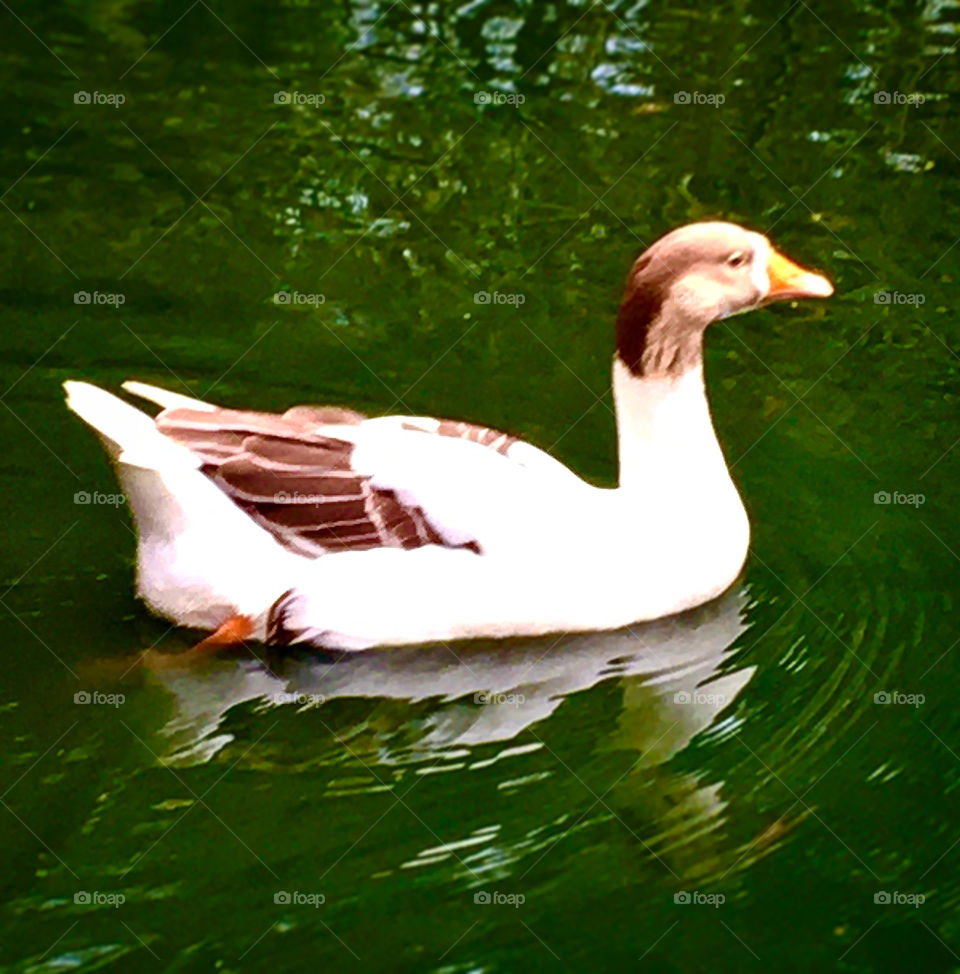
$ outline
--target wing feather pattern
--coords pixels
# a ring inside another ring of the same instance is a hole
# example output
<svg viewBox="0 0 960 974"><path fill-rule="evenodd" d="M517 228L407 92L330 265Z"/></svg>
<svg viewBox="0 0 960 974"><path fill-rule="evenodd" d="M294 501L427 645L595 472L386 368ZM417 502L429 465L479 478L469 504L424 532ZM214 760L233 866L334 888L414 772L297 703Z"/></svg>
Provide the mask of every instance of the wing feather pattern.
<svg viewBox="0 0 960 974"><path fill-rule="evenodd" d="M354 427L368 421L361 413L335 407L300 406L279 414L216 408L200 410L181 407L163 410L155 420L160 431L200 456L204 473L234 502L289 550L314 558L328 551L357 550L381 547L413 548L431 544L482 551L476 539L453 544L446 540L423 509L410 501L403 502L395 491L374 485L369 474L358 471L353 464L355 445L350 436L336 437L337 427ZM402 420L401 429L470 441L505 455L517 438L488 428L461 422L414 417Z"/></svg>

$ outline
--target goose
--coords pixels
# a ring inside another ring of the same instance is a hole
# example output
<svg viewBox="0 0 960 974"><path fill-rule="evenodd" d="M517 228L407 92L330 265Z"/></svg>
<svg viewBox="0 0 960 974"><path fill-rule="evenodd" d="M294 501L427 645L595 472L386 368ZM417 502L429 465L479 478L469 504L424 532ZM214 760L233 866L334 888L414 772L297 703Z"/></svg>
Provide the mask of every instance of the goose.
<svg viewBox="0 0 960 974"><path fill-rule="evenodd" d="M612 379L619 452L619 478L612 489L591 485L544 451L514 436L468 422L417 416L367 416L343 407L296 406L281 414L225 408L132 380L122 387L162 409L155 418L96 386L80 381L64 382L68 407L97 432L112 458L138 530L137 590L150 611L176 624L210 632L197 649L205 653L251 639L275 646L345 650L617 629L685 611L720 596L740 575L749 545L749 521L715 433L705 388L702 351L705 330L712 322L777 301L830 296L834 289L826 277L801 267L774 249L766 236L728 222L700 222L673 229L642 253L629 273L617 317Z"/></svg>

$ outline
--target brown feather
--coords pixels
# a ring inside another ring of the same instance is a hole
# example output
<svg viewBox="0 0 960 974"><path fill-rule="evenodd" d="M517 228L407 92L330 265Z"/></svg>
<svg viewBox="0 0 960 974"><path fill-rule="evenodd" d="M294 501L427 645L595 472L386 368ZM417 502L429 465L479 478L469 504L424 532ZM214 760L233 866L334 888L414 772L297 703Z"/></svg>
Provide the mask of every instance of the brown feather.
<svg viewBox="0 0 960 974"><path fill-rule="evenodd" d="M289 550L313 558L327 551L392 547L413 548L429 545L448 545L421 508L401 502L394 491L372 487L369 476L358 473L352 466L354 443L329 434L337 426L354 426L366 421L362 414L338 407L298 406L279 414L223 409L212 410L168 409L160 413L156 421L160 431L200 456L204 471L226 495ZM506 455L517 438L485 427L443 419L427 425L404 421L404 428L474 442ZM472 541L460 546L481 553L480 545Z"/></svg>

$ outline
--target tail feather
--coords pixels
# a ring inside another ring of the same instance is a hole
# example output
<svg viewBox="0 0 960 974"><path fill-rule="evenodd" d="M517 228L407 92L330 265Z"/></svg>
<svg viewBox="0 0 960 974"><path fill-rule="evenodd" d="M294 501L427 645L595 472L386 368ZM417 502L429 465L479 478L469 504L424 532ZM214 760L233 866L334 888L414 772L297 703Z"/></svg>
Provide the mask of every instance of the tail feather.
<svg viewBox="0 0 960 974"><path fill-rule="evenodd" d="M104 442L111 455L119 462L148 469L159 469L170 465L198 467L201 462L190 451L172 441L158 431L152 418L119 398L91 384L77 381L66 381L63 386L67 394L67 406L96 431Z"/></svg>
<svg viewBox="0 0 960 974"><path fill-rule="evenodd" d="M283 591L290 583L278 581L294 558L202 472L201 459L162 433L151 417L113 395L86 382L66 381L67 405L99 434L115 460L116 472L136 524L138 537L137 590L153 612L179 624L215 630L230 616L241 615L257 618L268 609L274 585Z"/></svg>
<svg viewBox="0 0 960 974"><path fill-rule="evenodd" d="M152 402L165 409L184 408L193 410L214 411L217 407L199 400L145 383L137 381L127 381L122 384L123 389L134 395Z"/></svg>

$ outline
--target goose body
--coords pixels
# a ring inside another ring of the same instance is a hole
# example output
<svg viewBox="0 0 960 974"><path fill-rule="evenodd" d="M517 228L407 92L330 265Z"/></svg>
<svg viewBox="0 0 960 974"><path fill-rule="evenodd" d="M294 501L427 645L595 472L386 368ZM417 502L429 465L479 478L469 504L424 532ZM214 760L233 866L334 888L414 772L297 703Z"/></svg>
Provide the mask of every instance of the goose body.
<svg viewBox="0 0 960 974"><path fill-rule="evenodd" d="M701 353L703 330L715 319L783 297L827 296L833 290L824 277L803 270L773 251L764 237L731 224L707 223L680 228L655 243L635 263L619 313L613 371L620 463L618 487L598 489L531 444L473 424L420 417L365 417L346 409L299 406L281 415L224 409L137 382L124 388L163 407L155 419L96 386L67 382L68 406L96 430L113 457L138 528L137 590L152 611L179 624L213 631L239 616L252 637L278 644L303 643L346 650L463 639L611 629L672 614L713 599L729 587L741 570L749 542L749 522L715 435L706 394Z"/></svg>

